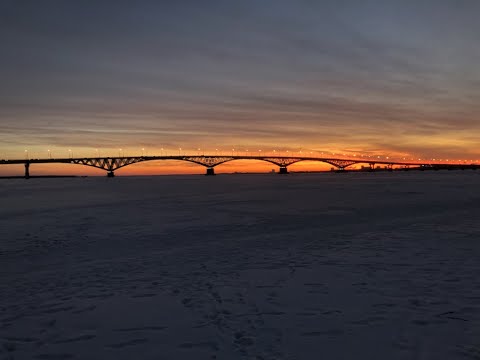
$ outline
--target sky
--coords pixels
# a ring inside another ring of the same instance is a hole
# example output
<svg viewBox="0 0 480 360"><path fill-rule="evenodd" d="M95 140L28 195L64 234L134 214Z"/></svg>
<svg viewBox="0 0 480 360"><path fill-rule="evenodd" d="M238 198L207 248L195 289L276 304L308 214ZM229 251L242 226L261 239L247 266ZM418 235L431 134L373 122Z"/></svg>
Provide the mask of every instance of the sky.
<svg viewBox="0 0 480 360"><path fill-rule="evenodd" d="M0 158L24 158L26 149L31 157L68 157L70 149L77 156L141 155L142 149L152 155L168 150L170 154L202 152L260 150L329 152L434 158L480 159L480 21L480 2L476 0L226 0L124 1L0 0ZM122 171L136 173L205 171L195 165L144 163ZM248 165L231 163L227 168L247 169ZM0 174L18 170L0 165ZM66 171L49 165L47 172ZM261 165L268 171L272 165Z"/></svg>

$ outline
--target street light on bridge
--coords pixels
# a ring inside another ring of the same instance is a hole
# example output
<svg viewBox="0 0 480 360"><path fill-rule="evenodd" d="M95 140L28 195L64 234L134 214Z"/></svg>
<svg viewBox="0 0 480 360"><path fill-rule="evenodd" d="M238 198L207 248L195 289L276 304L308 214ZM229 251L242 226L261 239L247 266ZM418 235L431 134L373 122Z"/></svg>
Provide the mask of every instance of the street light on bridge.
<svg viewBox="0 0 480 360"><path fill-rule="evenodd" d="M26 148L25 151L25 157L28 161L29 157L28 155L28 151Z"/></svg>
<svg viewBox="0 0 480 360"><path fill-rule="evenodd" d="M52 158L51 155L51 150L49 149L47 150L48 154L48 158L51 159Z"/></svg>

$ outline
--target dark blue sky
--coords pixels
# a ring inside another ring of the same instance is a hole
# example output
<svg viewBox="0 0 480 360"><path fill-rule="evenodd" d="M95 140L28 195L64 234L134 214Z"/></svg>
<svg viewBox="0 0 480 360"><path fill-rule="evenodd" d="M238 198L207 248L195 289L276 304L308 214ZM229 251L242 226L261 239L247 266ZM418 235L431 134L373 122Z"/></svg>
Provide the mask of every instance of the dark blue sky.
<svg viewBox="0 0 480 360"><path fill-rule="evenodd" d="M96 148L108 149L171 148L259 147L366 152L390 154L405 153L442 157L480 156L480 72L477 67L480 62L480 2L475 0L321 1L248 0L236 1L43 1L1 0L0 5L0 153L19 157L25 148L42 153L47 147L59 150L74 148L81 153Z"/></svg>

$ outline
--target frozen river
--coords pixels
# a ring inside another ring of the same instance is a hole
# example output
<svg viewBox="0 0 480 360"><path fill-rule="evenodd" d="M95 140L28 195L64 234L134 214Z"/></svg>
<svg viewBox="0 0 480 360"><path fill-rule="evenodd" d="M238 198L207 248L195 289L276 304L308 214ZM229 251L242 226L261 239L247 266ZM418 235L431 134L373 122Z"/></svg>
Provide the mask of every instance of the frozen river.
<svg viewBox="0 0 480 360"><path fill-rule="evenodd" d="M0 359L358 359L480 359L480 171L453 172L433 172L326 174L186 176L0 180Z"/></svg>

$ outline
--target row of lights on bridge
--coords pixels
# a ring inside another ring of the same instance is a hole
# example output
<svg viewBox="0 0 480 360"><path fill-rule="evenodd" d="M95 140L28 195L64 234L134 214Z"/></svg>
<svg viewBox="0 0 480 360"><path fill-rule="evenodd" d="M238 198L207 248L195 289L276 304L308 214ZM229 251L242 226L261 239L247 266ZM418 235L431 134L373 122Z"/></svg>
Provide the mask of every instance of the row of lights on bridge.
<svg viewBox="0 0 480 360"><path fill-rule="evenodd" d="M301 150L296 152L287 150L282 152L274 149L270 152L270 156L296 156L304 156L304 154L309 154L313 157L313 151L307 152L309 151L304 152ZM423 158L403 157L402 161L428 161L461 162L479 162L479 160L464 160L442 159L433 158L429 159ZM400 158L391 158L390 156L370 155L361 155L353 154L353 157L368 160L370 161L374 159L383 160L391 160L400 161ZM243 150L237 150L233 147L231 150L231 156L239 155L248 156L254 156L255 152L248 149ZM326 152L320 152L321 157L328 156L349 156L344 153ZM219 155L226 156L224 151L217 148L216 147L214 155ZM160 152L160 156L168 156L168 151L161 147ZM118 157L124 157L125 155L124 150L120 147L118 150ZM178 147L178 156L186 155L184 149ZM201 156L206 154L201 148L197 148L197 156ZM68 157L73 159L74 155L72 150L68 148ZM47 155L49 159L53 159L52 152L49 148L47 151ZM141 152L141 156L147 156L146 149L142 147ZM27 149L25 149L25 159L30 159L29 153ZM268 151L266 152L259 148L258 153L261 154L268 154ZM100 157L99 149L95 149L95 156ZM282 153L284 155L278 155ZM9 160L6 157L5 160ZM177 155L173 153L172 155Z"/></svg>

